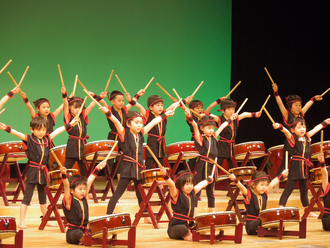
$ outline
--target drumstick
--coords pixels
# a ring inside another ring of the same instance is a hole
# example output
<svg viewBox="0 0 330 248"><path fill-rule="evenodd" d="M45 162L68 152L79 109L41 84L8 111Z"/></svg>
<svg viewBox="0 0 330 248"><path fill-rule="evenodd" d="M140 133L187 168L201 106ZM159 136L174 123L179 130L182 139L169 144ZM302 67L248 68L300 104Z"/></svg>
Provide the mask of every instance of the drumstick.
<svg viewBox="0 0 330 248"><path fill-rule="evenodd" d="M156 84L163 92L169 96L172 101L177 100L173 97L162 87L162 85L161 87L159 83L156 83Z"/></svg>
<svg viewBox="0 0 330 248"><path fill-rule="evenodd" d="M146 90L154 79L154 77L151 78L151 79L144 89L145 92Z"/></svg>
<svg viewBox="0 0 330 248"><path fill-rule="evenodd" d="M289 169L288 168L288 151L286 151L285 158L285 170Z"/></svg>
<svg viewBox="0 0 330 248"><path fill-rule="evenodd" d="M321 130L321 134L320 145L320 153L323 154L323 130Z"/></svg>
<svg viewBox="0 0 330 248"><path fill-rule="evenodd" d="M202 85L204 82L203 80L196 89L191 96L194 97L194 96L199 89Z"/></svg>
<svg viewBox="0 0 330 248"><path fill-rule="evenodd" d="M214 162L215 165L224 172L228 175L232 174L230 173L225 169L221 166Z"/></svg>
<svg viewBox="0 0 330 248"><path fill-rule="evenodd" d="M104 92L107 92L107 89L111 80L114 70L112 70L109 78L106 86Z"/></svg>
<svg viewBox="0 0 330 248"><path fill-rule="evenodd" d="M0 111L0 115L6 110L4 109Z"/></svg>
<svg viewBox="0 0 330 248"><path fill-rule="evenodd" d="M156 162L158 164L159 168L164 169L164 168L154 154L151 150L149 146L147 144L146 147Z"/></svg>
<svg viewBox="0 0 330 248"><path fill-rule="evenodd" d="M265 107L264 105L263 108L265 112L269 118L272 123L275 124L275 123L273 119L269 113L268 112L266 108Z"/></svg>
<svg viewBox="0 0 330 248"><path fill-rule="evenodd" d="M78 77L78 75L76 75L74 84L73 93L73 97L75 94L76 88Z"/></svg>
<svg viewBox="0 0 330 248"><path fill-rule="evenodd" d="M330 89L330 88L328 88L325 92L321 94L322 98ZM1 73L0 72L0 74L1 74Z"/></svg>
<svg viewBox="0 0 330 248"><path fill-rule="evenodd" d="M4 67L0 70L0 74L3 72L12 61L12 59L10 59Z"/></svg>
<svg viewBox="0 0 330 248"><path fill-rule="evenodd" d="M240 85L241 81L239 81L234 87L226 96L226 98L230 97L228 96L231 95L234 90Z"/></svg>
<svg viewBox="0 0 330 248"><path fill-rule="evenodd" d="M118 74L115 75L118 81L123 89L125 93L126 95L127 93L127 92L125 88L117 75Z"/></svg>
<svg viewBox="0 0 330 248"><path fill-rule="evenodd" d="M211 175L212 179L214 176L214 174L216 165L214 164L213 163L213 167ZM217 161L217 156L215 159L215 164Z"/></svg>
<svg viewBox="0 0 330 248"><path fill-rule="evenodd" d="M7 74L8 74L15 85L15 86L19 86L18 85L15 80L12 76L8 70ZM21 94L22 92L22 90L20 89Z"/></svg>
<svg viewBox="0 0 330 248"><path fill-rule="evenodd" d="M243 103L242 103L240 107L236 112L236 114L238 114L247 101L248 99L247 97Z"/></svg>
<svg viewBox="0 0 330 248"><path fill-rule="evenodd" d="M99 104L90 94L85 88L84 91L96 104L101 108L103 106Z"/></svg>
<svg viewBox="0 0 330 248"><path fill-rule="evenodd" d="M273 85L274 84L275 84L273 80L266 67L264 67L265 70Z"/></svg>
<svg viewBox="0 0 330 248"><path fill-rule="evenodd" d="M65 87L62 75L59 63L58 66L58 68L61 81L62 85L62 87Z"/></svg>
<svg viewBox="0 0 330 248"><path fill-rule="evenodd" d="M79 79L78 77L77 79L78 83L82 86L82 88L86 90L87 91L88 91L86 87L83 85Z"/></svg>
<svg viewBox="0 0 330 248"><path fill-rule="evenodd" d="M182 99L181 97L180 99L180 97L174 88L173 89L174 93L175 93L179 100L179 103L180 101L183 106L186 111L187 109L187 107L183 104Z"/></svg>
<svg viewBox="0 0 330 248"><path fill-rule="evenodd" d="M51 153L54 157L57 163L60 167L62 169L65 167L63 166L54 152L55 151L50 151L50 155Z"/></svg>
<svg viewBox="0 0 330 248"><path fill-rule="evenodd" d="M78 113L75 117L75 118L79 118L80 115L82 111L84 106L87 99L87 95L84 99L84 100L80 108Z"/></svg>
<svg viewBox="0 0 330 248"><path fill-rule="evenodd" d="M107 156L104 160L105 161L107 161L109 158L111 154L117 145L118 141L115 141L115 142L112 148L109 152Z"/></svg>
<svg viewBox="0 0 330 248"><path fill-rule="evenodd" d="M201 117L201 115L195 111L189 108L188 109L199 118Z"/></svg>
<svg viewBox="0 0 330 248"><path fill-rule="evenodd" d="M29 67L28 65L24 73L21 78L20 83L19 81L18 87L20 87L23 81L23 79L24 79L27 72L29 68Z"/></svg>
<svg viewBox="0 0 330 248"><path fill-rule="evenodd" d="M271 95L268 95L268 96L266 100L262 106L260 110L261 113L264 107L267 103Z"/></svg>
<svg viewBox="0 0 330 248"><path fill-rule="evenodd" d="M173 113L180 104L182 99L181 97L180 102L179 100L173 109Z"/></svg>

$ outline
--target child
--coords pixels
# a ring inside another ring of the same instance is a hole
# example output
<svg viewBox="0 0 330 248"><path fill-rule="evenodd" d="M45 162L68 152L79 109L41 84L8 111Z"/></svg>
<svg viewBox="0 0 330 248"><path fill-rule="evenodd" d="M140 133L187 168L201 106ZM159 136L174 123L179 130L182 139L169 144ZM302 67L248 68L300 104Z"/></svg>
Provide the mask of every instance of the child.
<svg viewBox="0 0 330 248"><path fill-rule="evenodd" d="M18 86L17 86L14 88L6 95L0 100L0 110L1 112L2 108L6 102L16 94L20 91L19 90Z"/></svg>
<svg viewBox="0 0 330 248"><path fill-rule="evenodd" d="M73 244L77 244L82 245L84 238L84 234L87 233L87 224L89 220L88 203L86 196L87 192L89 192L90 187L94 180L97 176L100 170L102 170L106 165L106 161L103 161L97 165L94 170L87 179L83 176L77 175L72 176L68 179L66 175L66 169L65 167L61 169L62 175L62 180L64 187L64 196L62 204L64 213L67 219L68 223L68 229L66 233L66 239L67 243Z"/></svg>
<svg viewBox="0 0 330 248"><path fill-rule="evenodd" d="M82 176L86 176L87 172L85 171L84 162L85 159L84 148L86 141L89 137L87 134L88 115L92 108L96 105L93 100L87 108L83 107L83 109L78 119L78 123L75 127L65 130L69 133L69 138L67 143L64 168L65 167L70 170L77 161ZM63 106L64 114L64 123L68 123L76 117L83 103L83 99L75 96L68 99L67 97L66 88L62 87L62 93L64 108ZM103 92L100 94L100 98L104 97L107 92Z"/></svg>
<svg viewBox="0 0 330 248"><path fill-rule="evenodd" d="M26 229L25 221L25 217L27 210L32 198L35 186L37 185L40 208L44 216L47 210L45 188L48 183L48 170L47 168L49 152L51 145L52 139L62 132L76 124L76 120L73 120L68 124L57 129L49 135L47 132L47 127L48 123L46 119L42 117L34 117L30 123L30 129L32 133L31 135L21 133L4 124L0 123L0 129L12 134L23 140L27 157L29 160L29 166L27 171L25 184L26 188L20 210L20 217L19 228Z"/></svg>
<svg viewBox="0 0 330 248"><path fill-rule="evenodd" d="M235 119L231 125L227 127L221 132L219 141L218 142L218 165L222 165L224 160L227 160L228 166L230 168L235 168L230 158L233 157L233 148L235 144L235 141L239 124L239 120L240 121L245 118L257 117L258 119L261 115L261 112L252 113L248 112L244 112L238 115L237 119ZM224 122L230 118L235 113L236 103L231 99L223 98L219 98L217 102L220 102L222 116L217 117L219 118L218 122L219 126Z"/></svg>
<svg viewBox="0 0 330 248"><path fill-rule="evenodd" d="M134 111L128 112L124 121L124 127L117 119L106 107L102 107L101 111L106 114L115 125L119 136L119 147L124 154L122 166L121 176L116 189L108 204L107 214L112 214L118 201L125 191L131 180L134 182L136 194L139 204L143 201L138 189L138 185L142 182L141 172L144 168L143 163L143 150L144 134L148 133L151 129L154 126L160 122L165 118L173 115L173 111L170 111L163 113L148 124L143 129L143 117L141 113Z"/></svg>
<svg viewBox="0 0 330 248"><path fill-rule="evenodd" d="M124 97L122 92L116 90L112 91L110 95L108 93L108 98L112 105L110 108L104 100L99 101L103 105L101 106L107 107L110 112L114 115L121 124L122 125L125 118L127 114L127 112L132 106L136 106L141 112L143 107L139 104L137 102L140 96L141 96L145 93L144 89L142 89L135 95L133 99L132 100L128 92L126 95L125 94L126 98L129 102L125 107L124 104ZM115 124L108 118L107 118L110 129L111 129L108 135L108 140L113 140L117 141L118 139L118 133ZM108 165L110 169L111 170L114 163L114 159L110 159L112 160L108 160ZM120 174L119 167L117 171L118 181L120 178Z"/></svg>
<svg viewBox="0 0 330 248"><path fill-rule="evenodd" d="M298 180L299 181L300 193L300 197L303 207L307 208L309 204L308 195L308 191L307 182L309 178L309 168L313 164L308 160L310 156L310 146L311 142L310 138L316 133L326 126L330 123L330 118L327 119L320 124L316 126L308 132L306 132L306 127L305 120L301 117L296 117L291 119L288 125L290 126L290 130L287 129L280 124L277 123L273 124L274 129L278 129L285 134L286 138L283 151L283 157L288 150L288 158L292 158L290 160L289 167L290 169L285 189L282 194L279 203L281 207L286 205L286 203L294 188ZM311 212L309 217L315 217Z"/></svg>
<svg viewBox="0 0 330 248"><path fill-rule="evenodd" d="M330 231L330 192L329 194L330 188L329 177L327 168L325 165L324 154L322 153L320 153L318 157L318 159L320 163L322 175L322 193L324 205L324 212L322 217L322 221L323 229L327 231Z"/></svg>
<svg viewBox="0 0 330 248"><path fill-rule="evenodd" d="M167 174L165 169L163 168L161 172L169 188L171 199L171 203L173 212L173 216L169 223L167 232L170 238L175 239L183 239L187 241L192 241L192 235L191 230L195 229L194 217L195 215L194 210L195 202L197 202L196 194L203 188L209 184L213 182L213 178L209 177L194 186L194 177L191 172L181 171L179 172L177 177L175 183L169 178Z"/></svg>
<svg viewBox="0 0 330 248"><path fill-rule="evenodd" d="M234 181L236 185L240 190L242 192L247 214L247 218L245 226L246 226L246 231L248 235L257 235L258 226L261 226L261 221L259 218L260 211L266 209L267 205L268 191L276 185L288 174L288 170L284 170L280 176L275 178L269 183L268 177L266 173L262 171L257 171L253 174L252 179L250 182L250 187L247 189L242 183L238 181L234 174L230 174L229 177L232 181Z"/></svg>
<svg viewBox="0 0 330 248"><path fill-rule="evenodd" d="M198 183L212 175L212 171L214 166L214 161L218 155L217 141L217 137L224 128L228 125L230 125L237 116L238 115L234 114L218 128L214 134L215 123L213 120L213 118L207 115L202 117L197 124L194 120L188 109L185 112L189 121L192 125L194 129L195 137L195 144L199 152L200 156L197 165L196 183ZM206 190L208 201L209 212L214 212L215 210L214 185L214 182L206 187ZM197 192L197 197L199 197L201 192ZM197 201L195 210L197 214Z"/></svg>

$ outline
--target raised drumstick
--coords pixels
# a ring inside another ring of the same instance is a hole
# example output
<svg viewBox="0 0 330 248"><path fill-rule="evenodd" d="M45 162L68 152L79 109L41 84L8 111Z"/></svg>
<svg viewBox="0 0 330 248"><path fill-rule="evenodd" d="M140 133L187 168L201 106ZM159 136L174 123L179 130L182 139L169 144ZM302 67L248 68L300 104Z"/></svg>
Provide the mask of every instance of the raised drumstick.
<svg viewBox="0 0 330 248"><path fill-rule="evenodd" d="M105 161L107 161L115 148L117 146L118 142L119 141L115 141L115 142L112 148L109 152L107 156L104 160Z"/></svg>
<svg viewBox="0 0 330 248"><path fill-rule="evenodd" d="M125 93L126 95L127 93L127 92L124 86L117 75L118 74L115 75L118 81L123 89Z"/></svg>
<svg viewBox="0 0 330 248"><path fill-rule="evenodd" d="M78 77L77 80L78 82L84 90L88 91L86 87L83 85L79 79Z"/></svg>
<svg viewBox="0 0 330 248"><path fill-rule="evenodd" d="M18 85L15 80L12 76L9 71L7 73L15 85L15 86L19 86ZM20 89L21 94L22 92L22 90Z"/></svg>
<svg viewBox="0 0 330 248"><path fill-rule="evenodd" d="M204 82L205 81L202 81L193 93L192 96L193 98L194 96L199 89L202 85Z"/></svg>
<svg viewBox="0 0 330 248"><path fill-rule="evenodd" d="M104 92L107 92L107 89L111 80L114 70L112 70L109 78L106 86Z"/></svg>
<svg viewBox="0 0 330 248"><path fill-rule="evenodd" d="M146 90L154 79L154 77L151 78L151 79L144 89L145 92Z"/></svg>
<svg viewBox="0 0 330 248"><path fill-rule="evenodd" d="M62 87L65 87L63 79L62 74L59 63L58 65L58 68L61 81L62 85Z"/></svg>
<svg viewBox="0 0 330 248"><path fill-rule="evenodd" d="M0 115L6 110L4 109L0 111Z"/></svg>
<svg viewBox="0 0 330 248"><path fill-rule="evenodd" d="M75 118L79 118L80 115L82 111L84 106L87 99L87 95L84 99L84 100L80 108L78 113Z"/></svg>
<svg viewBox="0 0 330 248"><path fill-rule="evenodd" d="M4 67L0 70L0 74L3 72L12 61L12 59L10 59Z"/></svg>
<svg viewBox="0 0 330 248"><path fill-rule="evenodd" d="M175 93L179 100L179 101L183 106L186 111L187 107L183 104L182 99L181 97L180 99L180 97L174 88L173 89L174 93Z"/></svg>
<svg viewBox="0 0 330 248"><path fill-rule="evenodd" d="M266 67L264 67L265 70L273 85L274 84L275 84L273 80Z"/></svg>
<svg viewBox="0 0 330 248"><path fill-rule="evenodd" d="M213 163L213 167L211 175L212 179L214 176L214 174L216 165L214 164ZM215 159L215 164L217 161L217 156Z"/></svg>
<svg viewBox="0 0 330 248"><path fill-rule="evenodd" d="M195 111L189 108L188 108L190 112L191 112L197 116L199 119L201 116L201 115Z"/></svg>
<svg viewBox="0 0 330 248"><path fill-rule="evenodd" d="M263 108L265 112L273 124L275 124L275 122L271 116L268 112L266 108L265 109L265 105Z"/></svg>
<svg viewBox="0 0 330 248"><path fill-rule="evenodd" d="M73 97L75 95L76 87L78 78L78 74L77 76L76 74L75 79L73 91Z"/></svg>
<svg viewBox="0 0 330 248"><path fill-rule="evenodd" d="M247 101L249 99L247 98L246 97L245 101L244 101L236 112L236 114L238 114Z"/></svg>
<svg viewBox="0 0 330 248"><path fill-rule="evenodd" d="M321 130L321 134L320 143L320 153L323 154L323 130Z"/></svg>
<svg viewBox="0 0 330 248"><path fill-rule="evenodd" d="M29 68L29 67L28 65L24 73L21 78L20 83L19 81L18 87L20 87L22 83Z"/></svg>
<svg viewBox="0 0 330 248"><path fill-rule="evenodd" d="M85 88L84 91L96 104L101 108L102 107L96 100L96 98L95 100Z"/></svg>
<svg viewBox="0 0 330 248"><path fill-rule="evenodd" d="M263 109L267 103L271 95L268 95L267 99L266 100L262 106L260 110L261 113Z"/></svg>
<svg viewBox="0 0 330 248"><path fill-rule="evenodd" d="M322 98L330 89L330 88L328 88L325 92L321 94Z"/></svg>
<svg viewBox="0 0 330 248"><path fill-rule="evenodd" d="M232 174L230 173L225 169L221 166L214 162L215 165L225 173L228 175ZM212 161L212 163L213 163L213 162Z"/></svg>
<svg viewBox="0 0 330 248"><path fill-rule="evenodd" d="M241 81L239 81L234 87L226 96L227 99L239 85L240 85Z"/></svg>
<svg viewBox="0 0 330 248"><path fill-rule="evenodd" d="M62 170L64 167L61 163L57 156L54 152L55 151L50 151L50 155L51 153L54 157L57 163L60 167Z"/></svg>
<svg viewBox="0 0 330 248"><path fill-rule="evenodd" d="M180 98L180 99L177 103L173 109L174 112L179 105L180 105L182 98Z"/></svg>
<svg viewBox="0 0 330 248"><path fill-rule="evenodd" d="M156 162L158 164L159 168L163 169L164 168L154 154L148 145L146 145L146 147Z"/></svg>
<svg viewBox="0 0 330 248"><path fill-rule="evenodd" d="M288 151L286 151L285 158L285 170L289 169L288 168Z"/></svg>
<svg viewBox="0 0 330 248"><path fill-rule="evenodd" d="M159 83L156 83L156 84L165 94L169 96L172 101L177 100L173 97L172 97L162 86L161 87Z"/></svg>

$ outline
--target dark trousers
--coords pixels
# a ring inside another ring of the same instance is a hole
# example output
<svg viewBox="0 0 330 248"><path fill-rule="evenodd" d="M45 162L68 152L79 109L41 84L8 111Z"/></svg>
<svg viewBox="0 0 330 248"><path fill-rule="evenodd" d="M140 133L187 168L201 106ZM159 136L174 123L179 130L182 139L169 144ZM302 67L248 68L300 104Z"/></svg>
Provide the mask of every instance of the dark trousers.
<svg viewBox="0 0 330 248"><path fill-rule="evenodd" d="M79 160L78 158L65 158L65 162L64 167L68 169L72 169L73 165L74 167L75 162L77 162L80 170L80 173L81 175L86 177L87 175L87 173L84 166L83 160Z"/></svg>
<svg viewBox="0 0 330 248"><path fill-rule="evenodd" d="M229 168L230 169L234 168L234 166L232 162L231 158L226 158L218 157L218 161L217 159L219 165L222 166L222 165L225 159L226 161L227 159L227 163Z"/></svg>
<svg viewBox="0 0 330 248"><path fill-rule="evenodd" d="M176 225L169 227L168 231L167 229L168 234L171 239L178 239L182 240L188 233L189 232L189 228L185 225Z"/></svg>
<svg viewBox="0 0 330 248"><path fill-rule="evenodd" d="M308 179L291 180L289 179L288 178L285 189L282 194L280 198L279 205L284 206L285 206L287 201L293 190L297 182L298 181L299 181L300 193L300 199L302 203L303 207L307 207L309 205L308 194L308 187L307 185Z"/></svg>
<svg viewBox="0 0 330 248"><path fill-rule="evenodd" d="M22 204L27 205L29 205L31 201L36 184L37 186L38 194L39 204L46 204L47 202L47 198L45 188L47 186L46 184L32 183L25 183L25 186L26 188L22 202Z"/></svg>

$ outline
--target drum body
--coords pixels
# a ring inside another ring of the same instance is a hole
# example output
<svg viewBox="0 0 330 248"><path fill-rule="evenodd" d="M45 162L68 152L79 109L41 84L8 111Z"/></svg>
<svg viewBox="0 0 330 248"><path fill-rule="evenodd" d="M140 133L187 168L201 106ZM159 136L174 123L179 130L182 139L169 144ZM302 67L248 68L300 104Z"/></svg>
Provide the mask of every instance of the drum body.
<svg viewBox="0 0 330 248"><path fill-rule="evenodd" d="M300 219L299 210L298 208L292 207L284 207L282 208L275 208L263 210L260 212L261 226L265 228L277 228L279 227L280 219L283 219L283 227L299 224Z"/></svg>
<svg viewBox="0 0 330 248"><path fill-rule="evenodd" d="M50 178L49 187L51 189L58 189L60 185L62 182L62 177L60 169L55 171L50 171L49 174ZM69 177L77 174L78 170L76 169L67 169L67 177Z"/></svg>
<svg viewBox="0 0 330 248"><path fill-rule="evenodd" d="M187 160L198 157L199 155L199 153L193 141L187 141L183 142L179 142L170 144L167 146L166 147L167 159L170 161L176 161L181 151L184 154L182 158L182 160Z"/></svg>
<svg viewBox="0 0 330 248"><path fill-rule="evenodd" d="M160 169L161 168L155 168L153 169L145 170L141 172L142 176L144 179L144 185L150 185L156 180L160 182L165 182L165 180L162 175ZM166 168L167 170L169 169L167 168Z"/></svg>
<svg viewBox="0 0 330 248"><path fill-rule="evenodd" d="M267 167L268 171L268 175L269 174L271 179L274 179L276 176L276 174L280 166L282 161L283 149L284 145L280 145L272 147L271 146L268 150L268 151L270 153L269 162L271 163L271 167Z"/></svg>
<svg viewBox="0 0 330 248"><path fill-rule="evenodd" d="M252 176L254 172L255 172L257 168L254 166L250 166L246 167L239 167L230 169L229 172L234 174L239 182L242 179L246 181L248 181L252 179Z"/></svg>
<svg viewBox="0 0 330 248"><path fill-rule="evenodd" d="M9 163L22 160L26 158L25 149L23 145L22 141L8 141L10 142L5 142L0 144L0 162L2 162L4 158L6 153L9 154L10 154L10 156L7 161Z"/></svg>
<svg viewBox="0 0 330 248"><path fill-rule="evenodd" d="M231 228L236 225L237 221L236 219L236 215L234 211L223 211L225 212L221 212L209 213L195 217L196 225L196 230L201 234L209 233L210 231L210 224L214 222L215 228L215 232L217 232L226 228Z"/></svg>
<svg viewBox="0 0 330 248"><path fill-rule="evenodd" d="M50 171L57 170L60 168L53 155L51 152L54 152L57 157L63 166L64 166L65 162L66 150L66 145L61 145L50 149L49 154L48 166ZM77 173L78 174L80 175L80 171L77 161L72 168L78 170Z"/></svg>
<svg viewBox="0 0 330 248"><path fill-rule="evenodd" d="M117 234L128 231L131 227L131 219L129 214L127 213L122 213L120 214L113 214L104 216L88 222L88 226L91 232L91 237L94 238L102 238L103 234L103 228L107 226L107 229L108 237L112 235Z"/></svg>
<svg viewBox="0 0 330 248"><path fill-rule="evenodd" d="M0 216L0 241L3 239L9 238L15 236L17 232L16 231L16 222L14 217L2 216Z"/></svg>
<svg viewBox="0 0 330 248"><path fill-rule="evenodd" d="M321 184L322 182L322 175L321 168L319 167L315 168L310 170L311 175L310 173L310 178L311 178L313 183L316 184ZM328 166L326 167L328 172L329 172L330 166Z"/></svg>
<svg viewBox="0 0 330 248"><path fill-rule="evenodd" d="M250 159L253 159L261 157L265 154L265 147L264 142L260 141L253 141L251 142L247 142L238 144L234 146L234 156L236 160L240 161L244 160L245 157L248 152L252 153L251 154Z"/></svg>
<svg viewBox="0 0 330 248"><path fill-rule="evenodd" d="M321 150L321 143L319 142L317 143L315 143L310 146L311 152L311 159L316 161L317 159L318 161L318 155L320 154ZM330 141L323 141L323 152L326 151L330 152ZM327 157L328 159L330 156L330 154L328 154Z"/></svg>
<svg viewBox="0 0 330 248"><path fill-rule="evenodd" d="M93 160L96 151L98 154L97 161L101 161L105 159L115 143L115 141L113 140L100 140L98 141L90 142L86 144L84 148L85 156L86 160L89 161ZM116 146L111 155L108 159L112 159L118 156L119 156L118 150L118 146Z"/></svg>

